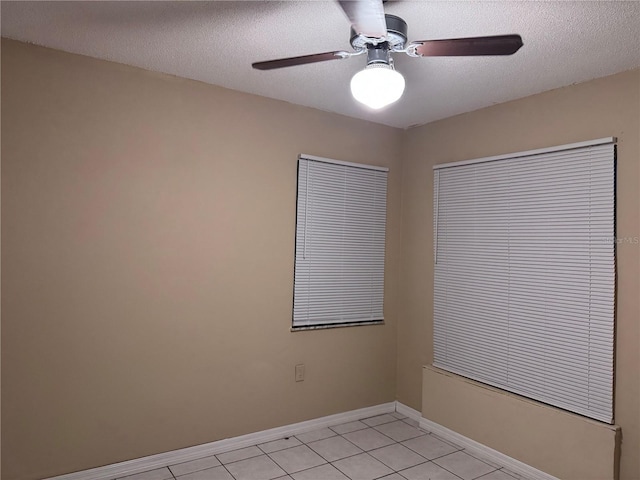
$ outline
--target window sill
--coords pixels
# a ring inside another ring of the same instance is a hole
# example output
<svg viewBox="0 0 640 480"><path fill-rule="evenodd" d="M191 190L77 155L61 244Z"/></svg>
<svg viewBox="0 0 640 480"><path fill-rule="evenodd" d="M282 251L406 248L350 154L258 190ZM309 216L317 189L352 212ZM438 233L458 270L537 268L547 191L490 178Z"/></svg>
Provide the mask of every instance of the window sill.
<svg viewBox="0 0 640 480"><path fill-rule="evenodd" d="M313 330L328 329L349 327L353 327L375 325L383 325L385 324L384 320L371 320L373 321L352 322L344 323L328 324L324 324L304 326L300 326L290 327L290 332L295 332Z"/></svg>

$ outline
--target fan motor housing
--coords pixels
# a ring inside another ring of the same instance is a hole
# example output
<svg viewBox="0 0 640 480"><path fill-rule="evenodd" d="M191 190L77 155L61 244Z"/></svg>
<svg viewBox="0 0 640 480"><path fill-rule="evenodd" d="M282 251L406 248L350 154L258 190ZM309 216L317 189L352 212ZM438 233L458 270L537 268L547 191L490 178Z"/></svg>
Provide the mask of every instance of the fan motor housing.
<svg viewBox="0 0 640 480"><path fill-rule="evenodd" d="M398 49L402 49L407 40L407 23L401 18L394 15L385 14L385 20L387 28L387 37L385 40L391 50ZM357 33L352 28L351 31L350 43L354 49L359 50L367 47L367 45L378 43L372 40L376 40Z"/></svg>

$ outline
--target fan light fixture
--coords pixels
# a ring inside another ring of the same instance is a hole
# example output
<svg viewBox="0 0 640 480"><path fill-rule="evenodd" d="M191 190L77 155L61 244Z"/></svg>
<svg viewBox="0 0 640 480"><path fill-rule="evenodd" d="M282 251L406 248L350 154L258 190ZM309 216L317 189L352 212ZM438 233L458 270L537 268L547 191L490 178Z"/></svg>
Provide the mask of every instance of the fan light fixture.
<svg viewBox="0 0 640 480"><path fill-rule="evenodd" d="M385 14L383 6L384 0L336 0L351 24L350 41L353 51L342 50L256 62L251 65L256 70L270 70L329 61L345 59L366 54L367 60L365 69L355 74L351 80L351 93L356 100L374 110L378 110L399 100L405 90L405 81L402 75L394 69L393 56L403 53L412 58L429 57L451 57L497 55L512 55L523 46L521 35L514 34L461 38L412 41L407 44L407 24L403 19L394 15Z"/></svg>
<svg viewBox="0 0 640 480"><path fill-rule="evenodd" d="M389 64L381 63L373 63L368 65L365 69L358 72L353 76L350 85L352 94L355 99L361 103L373 109L380 109L393 103L400 99L405 89L405 78Z"/></svg>

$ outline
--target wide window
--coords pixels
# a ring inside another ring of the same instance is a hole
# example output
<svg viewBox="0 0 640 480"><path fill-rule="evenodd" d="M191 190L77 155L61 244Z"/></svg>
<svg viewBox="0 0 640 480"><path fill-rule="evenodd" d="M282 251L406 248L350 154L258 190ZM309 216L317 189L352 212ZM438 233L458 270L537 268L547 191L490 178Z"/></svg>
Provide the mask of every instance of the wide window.
<svg viewBox="0 0 640 480"><path fill-rule="evenodd" d="M615 265L614 216L615 149L612 138L505 156L435 166L434 173L434 252L435 256L434 303L434 366L580 414L612 423Z"/></svg>
<svg viewBox="0 0 640 480"><path fill-rule="evenodd" d="M384 269L387 173L386 168L341 162L302 154L298 163L298 178L293 320L294 329L377 323L383 322Z"/></svg>

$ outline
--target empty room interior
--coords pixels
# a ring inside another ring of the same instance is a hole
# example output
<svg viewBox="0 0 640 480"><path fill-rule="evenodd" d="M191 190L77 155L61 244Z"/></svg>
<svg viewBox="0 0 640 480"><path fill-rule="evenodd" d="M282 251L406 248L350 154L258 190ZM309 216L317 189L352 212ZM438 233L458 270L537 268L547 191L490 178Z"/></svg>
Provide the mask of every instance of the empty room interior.
<svg viewBox="0 0 640 480"><path fill-rule="evenodd" d="M337 1L101 2L1 2L1 223L1 474L3 480L275 480L429 480L640 480L640 2L459 2L349 0Z"/></svg>

